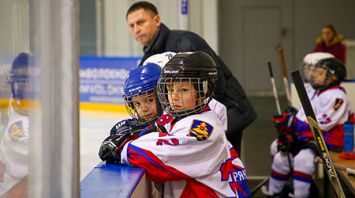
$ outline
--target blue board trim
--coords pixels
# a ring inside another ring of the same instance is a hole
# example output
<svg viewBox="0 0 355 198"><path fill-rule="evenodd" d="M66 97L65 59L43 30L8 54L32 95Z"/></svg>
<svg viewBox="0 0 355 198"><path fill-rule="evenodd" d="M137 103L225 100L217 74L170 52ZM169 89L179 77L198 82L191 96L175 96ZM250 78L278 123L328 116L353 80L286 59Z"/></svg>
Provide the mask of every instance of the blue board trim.
<svg viewBox="0 0 355 198"><path fill-rule="evenodd" d="M107 198L120 197L130 197L137 185L145 174L145 170L141 168L133 167L124 165L110 164L106 164L102 162L98 165L81 181L80 186L81 198L92 198L103 197Z"/></svg>

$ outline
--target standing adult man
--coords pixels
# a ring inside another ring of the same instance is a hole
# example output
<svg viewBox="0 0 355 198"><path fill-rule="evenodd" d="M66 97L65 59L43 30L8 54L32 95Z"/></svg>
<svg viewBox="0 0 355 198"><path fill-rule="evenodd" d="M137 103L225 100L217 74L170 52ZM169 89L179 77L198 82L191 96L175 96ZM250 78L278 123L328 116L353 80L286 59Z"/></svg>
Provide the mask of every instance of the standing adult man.
<svg viewBox="0 0 355 198"><path fill-rule="evenodd" d="M253 122L257 116L255 111L251 103L247 97L242 87L222 60L212 49L203 38L193 32L178 30L171 30L161 22L157 9L153 4L145 1L140 1L131 5L126 14L126 19L132 35L143 47L144 55L141 61L141 65L149 56L167 51L178 52L185 52L201 50L209 54L215 61L217 63L219 74L216 86L214 98L224 104L228 110L228 124L227 137L239 154L240 152L242 133L243 129Z"/></svg>

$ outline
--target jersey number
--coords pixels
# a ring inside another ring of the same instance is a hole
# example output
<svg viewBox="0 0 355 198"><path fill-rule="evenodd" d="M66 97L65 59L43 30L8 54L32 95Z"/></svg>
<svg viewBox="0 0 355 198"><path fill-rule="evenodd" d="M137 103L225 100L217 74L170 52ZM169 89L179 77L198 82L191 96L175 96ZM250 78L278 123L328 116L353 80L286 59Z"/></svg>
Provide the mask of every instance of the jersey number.
<svg viewBox="0 0 355 198"><path fill-rule="evenodd" d="M175 138L170 138L172 139L158 139L157 141L157 145L161 146L162 145L170 145L172 146L179 145L179 140ZM159 137L163 137L170 136L169 134L160 132L159 135Z"/></svg>

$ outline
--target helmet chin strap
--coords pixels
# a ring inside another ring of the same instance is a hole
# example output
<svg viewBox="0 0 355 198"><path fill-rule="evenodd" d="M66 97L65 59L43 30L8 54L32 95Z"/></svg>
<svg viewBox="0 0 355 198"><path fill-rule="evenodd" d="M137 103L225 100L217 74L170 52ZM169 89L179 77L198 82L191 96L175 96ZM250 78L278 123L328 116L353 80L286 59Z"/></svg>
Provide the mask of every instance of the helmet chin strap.
<svg viewBox="0 0 355 198"><path fill-rule="evenodd" d="M157 87L154 89L154 95L156 104L157 112L158 115L156 116L159 117L163 114L163 110L161 104L160 104L157 92L158 92Z"/></svg>

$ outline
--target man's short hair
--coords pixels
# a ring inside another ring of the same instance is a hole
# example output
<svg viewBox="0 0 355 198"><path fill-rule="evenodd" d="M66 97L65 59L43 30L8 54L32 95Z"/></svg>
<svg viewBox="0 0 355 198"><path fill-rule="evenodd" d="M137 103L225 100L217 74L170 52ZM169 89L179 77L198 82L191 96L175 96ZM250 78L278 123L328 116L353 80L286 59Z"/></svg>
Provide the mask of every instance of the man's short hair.
<svg viewBox="0 0 355 198"><path fill-rule="evenodd" d="M158 11L156 7L151 3L146 1L141 1L137 2L131 5L129 9L127 10L126 17L126 19L128 15L133 12L137 10L142 9L151 11L154 15L158 15Z"/></svg>

